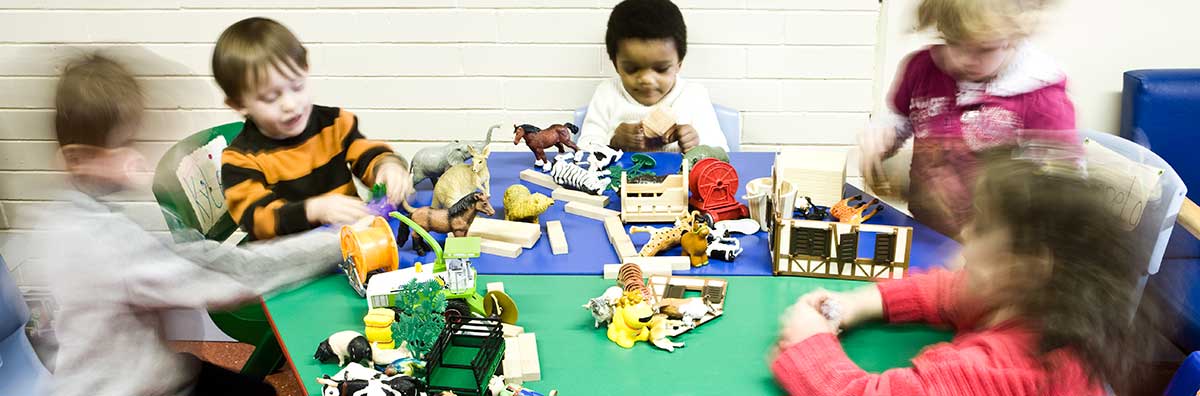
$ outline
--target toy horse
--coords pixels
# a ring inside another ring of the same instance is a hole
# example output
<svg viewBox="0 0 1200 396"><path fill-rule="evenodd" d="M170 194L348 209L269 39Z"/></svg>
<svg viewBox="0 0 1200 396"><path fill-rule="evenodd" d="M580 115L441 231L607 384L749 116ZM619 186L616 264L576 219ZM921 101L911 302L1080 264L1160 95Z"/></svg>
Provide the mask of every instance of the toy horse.
<svg viewBox="0 0 1200 396"><path fill-rule="evenodd" d="M579 128L571 123L555 124L543 130L528 124L514 125L514 145L518 145L523 138L535 155L536 160L535 165L542 167L544 172L549 170L550 164L545 155L545 149L553 146L557 148L560 153L565 153L564 145L576 152L581 151L572 141L570 136L579 133Z"/></svg>
<svg viewBox="0 0 1200 396"><path fill-rule="evenodd" d="M431 231L454 235L456 237L464 237L477 214L481 212L488 216L494 215L495 211L485 193L477 191L462 198L448 209L435 209L428 207L414 208L406 201L402 201L404 207L410 214L412 221L427 231ZM411 236L414 248L418 255L424 255L428 249L421 237L414 231Z"/></svg>

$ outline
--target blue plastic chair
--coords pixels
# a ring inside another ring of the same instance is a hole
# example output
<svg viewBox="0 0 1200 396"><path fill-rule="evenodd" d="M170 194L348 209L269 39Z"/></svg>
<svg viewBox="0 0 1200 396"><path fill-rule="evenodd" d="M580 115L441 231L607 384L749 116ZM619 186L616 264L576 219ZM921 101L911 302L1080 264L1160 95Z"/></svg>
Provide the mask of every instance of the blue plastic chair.
<svg viewBox="0 0 1200 396"><path fill-rule="evenodd" d="M726 138L727 143L731 152L740 151L740 125L741 121L740 114L737 110L716 104L712 105L716 113L719 125ZM575 109L574 116L574 124L582 126L588 110L586 106ZM577 140L578 136L576 134L573 140Z"/></svg>
<svg viewBox="0 0 1200 396"><path fill-rule="evenodd" d="M41 362L35 352L25 332L25 327L30 317L30 311L19 290L10 275L2 257L0 257L0 395L28 395L41 394L42 388L50 378L50 373Z"/></svg>
<svg viewBox="0 0 1200 396"><path fill-rule="evenodd" d="M1183 363L1174 376L1164 392L1164 396L1194 396L1200 393L1200 352L1193 352L1189 356Z"/></svg>

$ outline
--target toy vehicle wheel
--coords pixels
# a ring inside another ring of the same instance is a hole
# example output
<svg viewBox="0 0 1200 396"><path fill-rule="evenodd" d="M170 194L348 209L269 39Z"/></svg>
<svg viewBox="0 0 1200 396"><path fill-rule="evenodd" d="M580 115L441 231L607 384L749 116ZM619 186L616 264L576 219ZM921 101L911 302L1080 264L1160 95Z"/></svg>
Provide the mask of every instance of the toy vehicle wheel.
<svg viewBox="0 0 1200 396"><path fill-rule="evenodd" d="M455 316L470 317L471 313L470 306L465 301L458 299L447 300L446 310L444 314L448 318Z"/></svg>

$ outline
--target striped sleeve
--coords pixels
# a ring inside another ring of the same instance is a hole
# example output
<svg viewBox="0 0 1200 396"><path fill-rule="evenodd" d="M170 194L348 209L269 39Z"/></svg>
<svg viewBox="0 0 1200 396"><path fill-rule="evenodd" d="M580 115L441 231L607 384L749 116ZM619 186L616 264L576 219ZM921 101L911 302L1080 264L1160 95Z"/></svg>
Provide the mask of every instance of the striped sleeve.
<svg viewBox="0 0 1200 396"><path fill-rule="evenodd" d="M221 176L224 192L231 217L255 240L269 239L278 236L303 231L311 228L307 219L303 202L289 202L276 196L267 186L263 173L250 157L238 151L227 149L223 152Z"/></svg>
<svg viewBox="0 0 1200 396"><path fill-rule="evenodd" d="M342 114L337 118L352 117L353 121L349 127L350 129L345 140L346 144L346 160L349 164L353 174L361 179L367 186L374 185L375 170L382 161L388 158L396 158L403 162L394 152L386 142L369 140L359 132L357 117L342 109Z"/></svg>

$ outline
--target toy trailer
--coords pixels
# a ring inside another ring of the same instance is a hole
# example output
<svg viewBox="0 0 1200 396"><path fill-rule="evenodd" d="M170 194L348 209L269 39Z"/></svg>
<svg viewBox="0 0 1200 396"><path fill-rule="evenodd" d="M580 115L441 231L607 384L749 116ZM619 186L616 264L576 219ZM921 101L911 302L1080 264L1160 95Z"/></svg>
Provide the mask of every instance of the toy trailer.
<svg viewBox="0 0 1200 396"><path fill-rule="evenodd" d="M777 219L772 229L772 259L774 275L784 275L859 280L898 279L903 277L908 269L913 231L911 227L865 224L855 225L840 223L795 219ZM863 258L858 256L860 237L864 234L874 234L873 257Z"/></svg>
<svg viewBox="0 0 1200 396"><path fill-rule="evenodd" d="M486 396L488 384L504 356L505 344L503 339L502 324L498 319L463 316L449 316L439 338L426 356L426 378L429 394L437 394L442 391L449 391L462 396Z"/></svg>
<svg viewBox="0 0 1200 396"><path fill-rule="evenodd" d="M625 173L622 173L620 194L621 204L621 216L624 223L651 222L672 222L679 217L689 214L689 171L688 167L683 167L681 174L669 175L662 183L629 183Z"/></svg>

